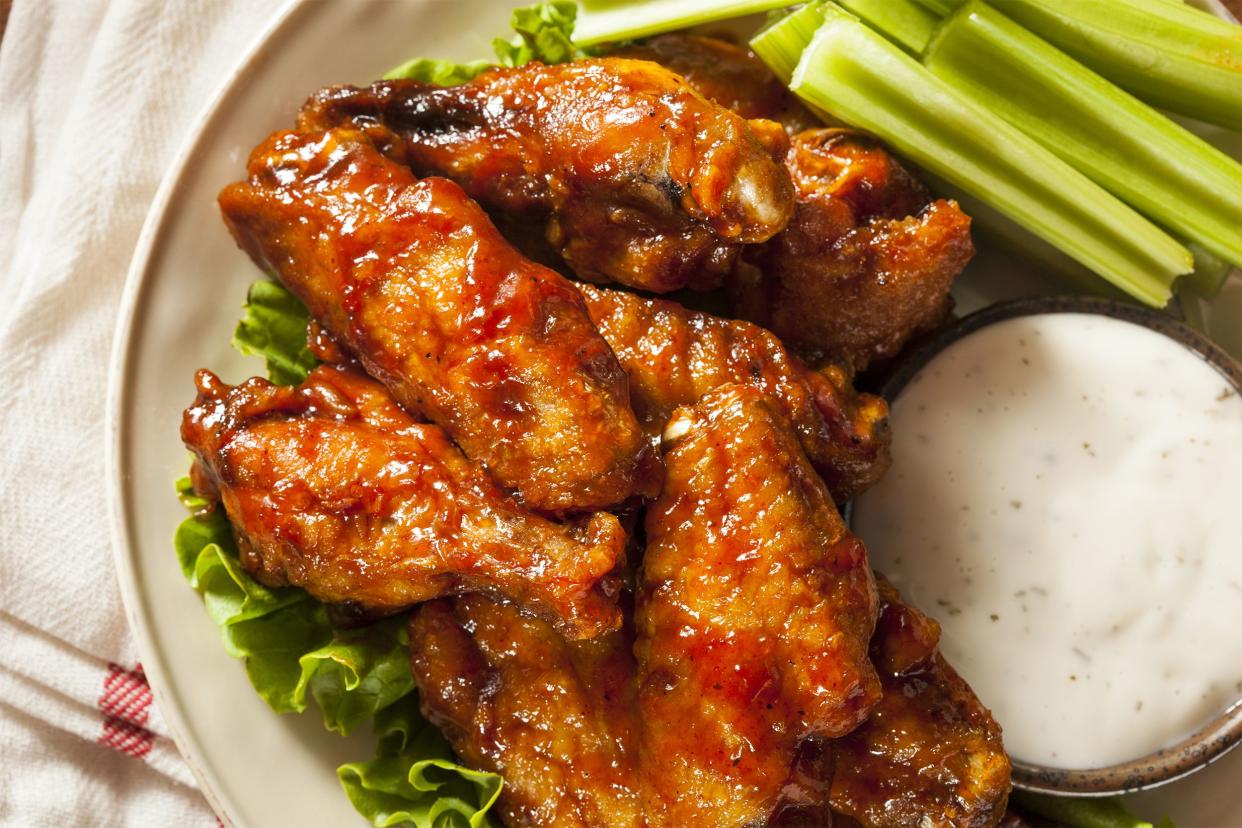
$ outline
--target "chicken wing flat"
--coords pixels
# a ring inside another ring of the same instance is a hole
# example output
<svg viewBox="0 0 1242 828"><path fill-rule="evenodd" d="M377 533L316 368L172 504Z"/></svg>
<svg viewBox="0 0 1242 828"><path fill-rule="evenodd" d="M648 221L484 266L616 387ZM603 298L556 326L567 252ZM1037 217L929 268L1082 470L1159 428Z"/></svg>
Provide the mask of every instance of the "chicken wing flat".
<svg viewBox="0 0 1242 828"><path fill-rule="evenodd" d="M882 609L870 650L883 685L883 697L861 728L833 743L836 769L831 788L832 809L859 822L865 828L895 828L913 825L951 825L963 828L995 826L1004 815L1010 786L1010 762L1003 748L1000 728L967 685L938 652L939 625L919 611L905 604L896 589L880 576L878 583Z"/></svg>
<svg viewBox="0 0 1242 828"><path fill-rule="evenodd" d="M677 32L654 37L636 44L622 46L609 53L613 56L655 62L682 76L691 87L707 98L747 119L764 119L779 122L791 134L823 125L752 51L720 38Z"/></svg>
<svg viewBox="0 0 1242 828"><path fill-rule="evenodd" d="M483 463L502 486L516 490L527 505L551 512L597 509L618 503L635 494L651 495L658 486L659 464L629 406L625 374L591 322L579 294L565 278L518 255L459 186L443 179L417 180L406 166L387 157L366 133L347 128L315 133L278 132L257 148L250 159L248 180L225 187L218 200L234 237L258 264L276 274L330 333L386 385L402 405L445 428L468 456Z"/></svg>
<svg viewBox="0 0 1242 828"><path fill-rule="evenodd" d="M695 406L679 409L665 428L667 477L662 495L646 512L647 542L635 614L642 732L640 755L648 817L667 825L749 826L770 819L786 787L796 782L797 753L803 738L843 736L859 725L880 696L880 684L866 652L878 611L876 590L863 545L846 528L822 482L801 451L790 427L756 388L728 384L707 394Z"/></svg>
<svg viewBox="0 0 1242 828"><path fill-rule="evenodd" d="M508 826L544 825L571 828L638 828L645 824L637 788L636 747L637 733L632 635L627 628L587 641L568 642L546 623L523 616L510 607L476 595L424 604L412 617L410 627L412 669L426 717L441 728L456 751L470 766L501 773L505 782L498 805Z"/></svg>
<svg viewBox="0 0 1242 828"><path fill-rule="evenodd" d="M257 377L232 388L205 370L196 377L198 397L182 418L182 440L196 457L195 480L200 490L219 498L234 528L244 568L269 586L295 585L327 603L351 603L366 611L393 610L444 595L480 590L510 601L549 620L570 637L591 636L621 624L609 576L623 551L625 538L616 517L602 512L569 527L529 513L504 495L481 468L464 457L439 426L414 422L377 382L352 372L321 365L298 387L277 386Z"/></svg>
<svg viewBox="0 0 1242 828"><path fill-rule="evenodd" d="M652 299L621 291L579 284L591 317L613 350L629 377L631 401L641 423L649 433L658 435L676 407L690 404L709 391L729 382L744 383L763 391L793 427L804 451L819 472L837 502L841 504L879 479L889 465L887 406L881 398L855 392L846 373L832 366L814 372L789 353L774 335L750 323L724 319L688 309L675 302Z"/></svg>
<svg viewBox="0 0 1242 828"><path fill-rule="evenodd" d="M490 210L532 218L545 224L549 243L582 279L617 282L661 293L685 286L718 286L743 244L766 241L785 227L793 212L793 189L779 159L788 143L777 123L747 120L697 94L672 72L647 61L602 58L549 66L537 63L490 70L464 85L444 89L408 80L381 81L367 88L341 87L324 90L310 100L299 117L300 129L321 129L349 121L364 126L380 123L407 137L407 160L419 175L447 175Z"/></svg>
<svg viewBox="0 0 1242 828"><path fill-rule="evenodd" d="M770 329L796 347L862 370L872 360L894 356L911 337L938 324L950 310L949 288L974 254L969 219L953 201L933 200L913 177L872 138L844 129L817 129L795 135L787 160L798 194L798 208L789 226L753 259L761 275L742 267L736 287L738 312Z"/></svg>

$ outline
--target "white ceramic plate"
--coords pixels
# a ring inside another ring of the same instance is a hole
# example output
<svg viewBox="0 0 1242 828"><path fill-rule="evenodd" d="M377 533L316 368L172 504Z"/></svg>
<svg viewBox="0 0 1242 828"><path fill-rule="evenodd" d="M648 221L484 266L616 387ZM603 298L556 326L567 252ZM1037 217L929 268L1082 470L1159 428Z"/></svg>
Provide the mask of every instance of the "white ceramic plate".
<svg viewBox="0 0 1242 828"><path fill-rule="evenodd" d="M193 398L193 371L206 365L232 383L262 370L257 361L240 358L228 344L247 287L260 274L232 243L218 215L214 197L223 185L241 176L249 150L271 131L290 126L297 107L312 91L331 83L365 83L416 54L462 60L490 55L490 38L506 32L509 4L485 0L302 0L291 5L222 87L164 182L144 229L127 283L114 355L108 434L117 562L124 596L152 686L176 739L218 814L234 827L363 825L341 790L334 772L337 764L370 756L368 734L345 740L324 730L315 711L302 716L277 716L252 691L241 664L225 655L216 629L181 576L170 543L175 526L185 516L172 491L173 480L185 473L188 457L178 438L181 411ZM1242 825L1242 750L1184 783L1138 797L1145 812L1173 814L1182 827ZM995 255L963 281L963 306L1045 289L1038 277ZM991 296L988 285L1007 286Z"/></svg>

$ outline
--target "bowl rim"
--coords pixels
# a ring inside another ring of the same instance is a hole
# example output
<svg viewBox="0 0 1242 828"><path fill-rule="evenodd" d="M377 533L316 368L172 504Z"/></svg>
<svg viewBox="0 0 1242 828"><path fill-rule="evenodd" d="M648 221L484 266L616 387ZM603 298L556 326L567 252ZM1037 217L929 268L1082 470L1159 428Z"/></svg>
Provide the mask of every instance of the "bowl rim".
<svg viewBox="0 0 1242 828"><path fill-rule="evenodd" d="M1214 368L1238 394L1242 396L1242 365L1207 336L1162 311L1114 299L1080 295L1052 295L1000 302L983 308L924 338L881 377L876 389L891 405L919 372L948 347L983 328L1020 317L1062 314L1101 315L1144 327L1177 342ZM1025 762L1011 756L1014 787L1028 792L1079 797L1110 796L1152 789L1183 778L1211 764L1242 743L1242 693L1219 714L1178 742L1132 760L1098 768L1066 769ZM851 522L854 510L851 503L845 520Z"/></svg>

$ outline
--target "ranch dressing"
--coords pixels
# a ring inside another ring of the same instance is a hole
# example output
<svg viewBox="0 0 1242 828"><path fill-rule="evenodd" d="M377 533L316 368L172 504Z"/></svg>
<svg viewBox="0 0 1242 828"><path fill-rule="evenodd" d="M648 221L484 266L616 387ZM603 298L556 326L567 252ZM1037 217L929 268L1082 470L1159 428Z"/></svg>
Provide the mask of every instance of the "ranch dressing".
<svg viewBox="0 0 1242 828"><path fill-rule="evenodd" d="M855 504L853 527L867 545L874 565L943 626L942 651L996 715L1010 755L1027 762L1071 769L1101 767L1138 758L1192 733L1242 694L1242 402L1223 376L1179 343L1141 326L1094 314L1043 314L998 322L965 336L932 359L901 392L892 408L894 466L885 478Z"/></svg>

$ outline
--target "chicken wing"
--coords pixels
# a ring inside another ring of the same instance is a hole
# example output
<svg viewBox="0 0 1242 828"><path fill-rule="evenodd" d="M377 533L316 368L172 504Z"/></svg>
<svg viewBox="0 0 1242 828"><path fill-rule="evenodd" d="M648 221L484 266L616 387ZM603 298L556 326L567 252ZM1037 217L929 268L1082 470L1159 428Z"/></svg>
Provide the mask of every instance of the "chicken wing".
<svg viewBox="0 0 1242 828"><path fill-rule="evenodd" d="M798 208L789 226L751 259L758 270L740 266L734 288L738 313L770 329L795 347L861 370L873 360L894 356L911 337L938 324L950 310L949 288L973 255L969 219L953 201L935 200L873 139L845 129L818 129L796 135L787 160L798 194Z"/></svg>
<svg viewBox="0 0 1242 828"><path fill-rule="evenodd" d="M550 512L590 510L616 504L635 494L650 495L658 488L659 464L629 405L626 379L612 352L591 323L579 294L563 276L520 257L458 186L444 179L416 180L407 167L385 155L365 133L348 128L310 134L276 133L253 152L248 180L230 185L219 196L220 205L234 237L259 265L276 274L308 307L317 320L409 409L444 427L468 456L483 463L502 486L516 490L527 505ZM397 153L401 139L389 135L387 149Z"/></svg>
<svg viewBox="0 0 1242 828"><path fill-rule="evenodd" d="M861 728L833 743L836 765L831 790L832 809L859 822L865 828L896 828L913 825L951 825L965 828L995 826L1005 813L1010 784L1010 763L1002 745L1000 728L970 689L938 652L939 627L936 622L904 603L894 586L878 577L881 611L870 653L883 685L883 697Z"/></svg>
<svg viewBox="0 0 1242 828"><path fill-rule="evenodd" d="M341 87L324 90L310 100L299 117L300 129L321 129L349 121L364 126L380 123L408 138L407 157L415 172L451 177L489 209L544 221L549 242L580 277L592 281L616 281L660 293L685 286L718 286L743 244L766 241L785 226L793 212L793 189L779 159L788 144L782 128L772 122L746 120L697 94L672 72L646 61L605 58L548 66L539 63L490 70L464 85L444 89L406 80L380 81L367 88Z"/></svg>
<svg viewBox="0 0 1242 828"><path fill-rule="evenodd" d="M769 819L794 776L797 754L803 738L843 736L861 723L880 696L879 680L866 655L877 612L876 590L863 545L846 529L825 487L804 456L790 428L757 389L728 384L707 394L695 406L679 409L665 428L667 477L662 495L647 511L647 543L636 610L637 653L642 721L640 754L646 811L653 821L670 825L748 826Z"/></svg>
<svg viewBox="0 0 1242 828"><path fill-rule="evenodd" d="M478 595L424 604L410 619L411 663L425 716L443 730L456 752L471 766L503 774L505 782L499 803L502 818L510 826L544 825L571 828L638 828L645 824L637 789L636 748L637 732L632 635L627 628L587 641L567 642L548 625Z"/></svg>
<svg viewBox="0 0 1242 828"><path fill-rule="evenodd" d="M600 512L574 525L559 525L523 510L500 492L481 468L465 458L437 425L415 423L377 382L351 372L321 365L298 387L281 387L256 378L232 388L205 370L197 375L197 400L184 414L181 437L196 458L195 481L200 490L219 499L235 529L243 566L260 581L271 586L295 585L327 603L351 603L365 611L393 610L443 595L479 590L514 602L552 622L569 637L590 636L621 624L610 574L622 553L626 539L615 516Z"/></svg>
<svg viewBox="0 0 1242 828"><path fill-rule="evenodd" d="M800 349L861 370L873 359L893 357L912 336L937 324L949 311L948 287L973 255L969 220L953 201L933 200L913 177L875 141L851 130L822 129L816 117L792 98L787 89L751 52L721 40L684 34L664 35L617 51L620 56L652 60L682 75L695 91L747 118L769 118L782 122L794 137L786 162L793 179L799 205L787 228L747 262L739 262L731 280L738 311Z"/></svg>
<svg viewBox="0 0 1242 828"><path fill-rule="evenodd" d="M676 303L588 285L579 285L591 317L629 375L631 402L640 421L650 434L658 434L677 406L690 404L712 389L729 382L748 384L764 392L792 425L805 452L823 478L836 501L841 504L879 479L889 464L887 406L881 398L855 392L844 372L832 367L813 372L790 354L774 335L750 323L724 319L687 309Z"/></svg>
<svg viewBox="0 0 1242 828"><path fill-rule="evenodd" d="M747 119L763 119L779 122L791 134L823 125L752 51L719 38L676 32L617 48L610 52L611 56L655 62L682 76L689 86L707 98Z"/></svg>

